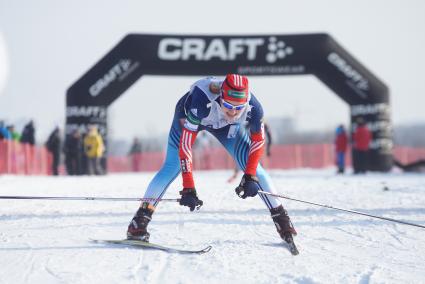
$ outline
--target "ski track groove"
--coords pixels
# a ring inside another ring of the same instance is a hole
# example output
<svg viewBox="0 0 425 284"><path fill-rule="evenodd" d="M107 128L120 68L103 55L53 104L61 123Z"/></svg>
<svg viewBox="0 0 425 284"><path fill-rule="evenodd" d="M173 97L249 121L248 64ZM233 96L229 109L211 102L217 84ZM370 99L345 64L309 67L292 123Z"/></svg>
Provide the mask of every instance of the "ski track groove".
<svg viewBox="0 0 425 284"><path fill-rule="evenodd" d="M374 273L377 269L377 267L375 266L373 266L369 268L367 272L361 273L360 278L358 283L361 284L369 284Z"/></svg>
<svg viewBox="0 0 425 284"><path fill-rule="evenodd" d="M48 258L45 262L43 267L44 269L48 274L49 275L57 281L53 281L56 283L66 283L66 279L65 281L60 275L56 273L52 270L49 267L50 259Z"/></svg>
<svg viewBox="0 0 425 284"><path fill-rule="evenodd" d="M170 254L166 252L156 251L143 251L139 258L137 265L133 268L132 273L137 283L160 283L158 284L165 283L160 279L165 275L163 273L166 269L169 262ZM146 261L146 263L143 262Z"/></svg>
<svg viewBox="0 0 425 284"><path fill-rule="evenodd" d="M24 275L23 274L24 283L31 283L31 281L29 281L29 279L34 270L34 260L33 262L34 256L32 250L30 250L27 255L26 259L29 263L29 264L26 269Z"/></svg>
<svg viewBox="0 0 425 284"><path fill-rule="evenodd" d="M137 264L131 269L131 273L134 279L136 284L141 283L142 283L139 278L140 272L142 270L143 260L144 252L145 251L141 250L140 255L139 255Z"/></svg>
<svg viewBox="0 0 425 284"><path fill-rule="evenodd" d="M399 237L395 234L394 233L390 233L390 235L393 239L397 241L399 245L401 245L403 248L404 244L400 237Z"/></svg>

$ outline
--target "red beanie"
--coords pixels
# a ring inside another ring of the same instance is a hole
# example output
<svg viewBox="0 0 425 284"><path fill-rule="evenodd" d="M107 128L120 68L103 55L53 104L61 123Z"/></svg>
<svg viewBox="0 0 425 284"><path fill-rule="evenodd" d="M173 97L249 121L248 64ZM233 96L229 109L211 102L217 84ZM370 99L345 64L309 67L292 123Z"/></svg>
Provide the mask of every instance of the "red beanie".
<svg viewBox="0 0 425 284"><path fill-rule="evenodd" d="M223 82L221 89L222 91L222 98L225 100L234 101L243 104L247 102L248 98L249 91L248 84L248 78L237 74L228 74Z"/></svg>

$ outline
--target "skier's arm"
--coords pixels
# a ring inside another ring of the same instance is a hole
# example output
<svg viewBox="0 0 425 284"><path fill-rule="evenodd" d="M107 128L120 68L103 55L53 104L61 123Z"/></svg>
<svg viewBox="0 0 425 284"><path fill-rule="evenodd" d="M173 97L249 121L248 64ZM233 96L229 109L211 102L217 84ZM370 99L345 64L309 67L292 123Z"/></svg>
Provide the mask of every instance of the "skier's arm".
<svg viewBox="0 0 425 284"><path fill-rule="evenodd" d="M258 133L251 133L251 142L249 153L248 160L245 172L239 185L235 190L236 194L240 197L244 199L247 197L251 197L256 196L260 187L258 178L256 176L256 170L260 159L264 151L264 146L265 142L264 135L264 129L265 128L261 127L262 130Z"/></svg>
<svg viewBox="0 0 425 284"><path fill-rule="evenodd" d="M260 131L255 133L251 133L250 138L251 136L251 142L245 174L248 174L254 176L256 175L256 170L261 157L264 151L265 138L264 137L264 125L262 122Z"/></svg>
<svg viewBox="0 0 425 284"><path fill-rule="evenodd" d="M184 188L195 188L192 172L192 145L193 145L197 135L197 130L191 130L192 128L187 128L188 123L193 125L189 118L187 118L182 129L182 133L180 138L179 149L179 156Z"/></svg>
<svg viewBox="0 0 425 284"><path fill-rule="evenodd" d="M239 185L235 190L236 194L240 197L244 199L247 197L251 197L256 196L260 187L259 181L256 175L256 170L261 157L264 151L265 138L264 134L263 111L261 106L254 96L251 103L253 107L251 109L251 120L249 121L250 131L251 144L249 150L247 164L244 174Z"/></svg>
<svg viewBox="0 0 425 284"><path fill-rule="evenodd" d="M247 165L245 170L245 174L256 176L256 170L261 157L264 151L265 139L265 132L263 118L263 110L260 104L255 97L252 97L250 104L252 105L251 112L251 118L249 124L251 143L249 150Z"/></svg>
<svg viewBox="0 0 425 284"><path fill-rule="evenodd" d="M209 101L203 92L201 92L199 88L194 88L191 92L191 101L186 111L186 117L183 123L179 146L179 156L183 182L183 190L180 192L181 196L180 205L187 206L189 207L191 211L202 206L203 202L198 198L195 187L192 171L192 147L195 141L202 118L207 116L208 110L206 106L209 102Z"/></svg>
<svg viewBox="0 0 425 284"><path fill-rule="evenodd" d="M183 182L183 188L195 188L192 172L192 145L194 144L202 118L207 116L207 105L209 101L205 94L198 88L196 87L191 90L190 96L187 103L184 107L186 116L182 123L182 132L179 145L179 156Z"/></svg>
<svg viewBox="0 0 425 284"><path fill-rule="evenodd" d="M198 198L195 187L192 172L192 146L196 138L197 131L193 131L183 126L182 129L182 133L179 146L179 153L180 163L183 181L183 190L179 192L182 197L181 198L179 204L190 208L190 211L194 211L195 208L199 209L203 204L202 200ZM186 119L185 125L191 122Z"/></svg>

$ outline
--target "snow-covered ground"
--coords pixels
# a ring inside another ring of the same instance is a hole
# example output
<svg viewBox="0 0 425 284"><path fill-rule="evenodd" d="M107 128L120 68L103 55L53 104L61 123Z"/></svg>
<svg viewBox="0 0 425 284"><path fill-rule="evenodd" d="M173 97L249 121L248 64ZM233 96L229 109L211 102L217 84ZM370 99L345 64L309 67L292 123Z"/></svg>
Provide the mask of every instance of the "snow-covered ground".
<svg viewBox="0 0 425 284"><path fill-rule="evenodd" d="M90 243L89 238L115 239L124 237L127 226L138 206L138 202L13 200L0 200L0 283L235 283L425 283L425 229L408 226L291 201L283 200L299 233L295 239L301 254L294 257L283 247L267 210L259 198L239 199L234 192L235 183L229 185L226 181L231 171L195 172L197 188L204 205L200 211L193 213L173 202L163 202L158 208L150 225L151 241L188 248L200 248L209 244L214 247L209 253L201 255L182 255ZM280 193L292 197L425 225L425 176L420 174L369 174L365 176L336 176L333 169L313 170L272 171L271 175ZM113 175L98 177L40 177L0 176L0 195L141 197L147 184L154 173ZM170 187L165 198L176 198L180 187L180 180L176 180Z"/></svg>

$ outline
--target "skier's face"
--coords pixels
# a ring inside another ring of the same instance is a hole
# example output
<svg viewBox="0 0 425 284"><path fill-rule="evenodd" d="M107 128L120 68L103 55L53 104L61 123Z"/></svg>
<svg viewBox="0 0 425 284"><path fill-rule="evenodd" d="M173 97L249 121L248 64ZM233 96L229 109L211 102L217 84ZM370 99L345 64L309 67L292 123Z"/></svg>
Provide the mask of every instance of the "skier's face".
<svg viewBox="0 0 425 284"><path fill-rule="evenodd" d="M238 119L244 110L247 104L246 103L241 105L240 103L234 101L221 99L221 108L228 122L232 123Z"/></svg>

